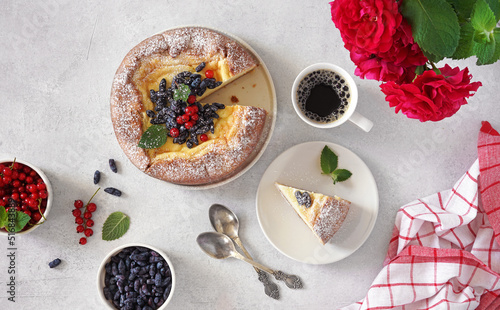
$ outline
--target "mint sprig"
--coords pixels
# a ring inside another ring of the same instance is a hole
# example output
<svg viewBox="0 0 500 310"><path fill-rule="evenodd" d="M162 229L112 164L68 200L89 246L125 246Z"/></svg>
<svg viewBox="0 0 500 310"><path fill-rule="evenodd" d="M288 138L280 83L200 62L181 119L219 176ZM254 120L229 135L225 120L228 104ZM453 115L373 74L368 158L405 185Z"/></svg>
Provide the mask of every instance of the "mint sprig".
<svg viewBox="0 0 500 310"><path fill-rule="evenodd" d="M117 211L110 214L103 225L102 232L102 239L108 241L114 240L119 238L123 236L127 231L129 227L130 223L130 218L125 214L121 212Z"/></svg>
<svg viewBox="0 0 500 310"><path fill-rule="evenodd" d="M320 163L323 174L329 175L332 179L334 184L345 181L350 178L352 174L349 170L345 169L338 169L338 156L326 145L321 152Z"/></svg>
<svg viewBox="0 0 500 310"><path fill-rule="evenodd" d="M138 145L141 148L147 149L151 149L160 147L166 143L167 139L167 128L163 125L151 125L142 135Z"/></svg>
<svg viewBox="0 0 500 310"><path fill-rule="evenodd" d="M178 85L178 88L175 89L173 95L173 99L178 100L187 101L190 93L191 91L189 86L185 84Z"/></svg>
<svg viewBox="0 0 500 310"><path fill-rule="evenodd" d="M427 58L434 63L447 57L454 59L463 59L473 56L477 57L477 65L491 64L500 59L500 27L496 26L500 18L500 1L496 0L404 0L401 5L401 13L411 26L413 36Z"/></svg>

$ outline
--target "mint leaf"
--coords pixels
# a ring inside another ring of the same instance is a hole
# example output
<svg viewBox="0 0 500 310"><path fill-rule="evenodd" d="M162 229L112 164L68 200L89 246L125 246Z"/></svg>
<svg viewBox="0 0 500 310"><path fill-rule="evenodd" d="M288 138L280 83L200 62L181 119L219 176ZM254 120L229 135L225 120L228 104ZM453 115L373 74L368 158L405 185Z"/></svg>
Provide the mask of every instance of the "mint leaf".
<svg viewBox="0 0 500 310"><path fill-rule="evenodd" d="M187 101L188 98L191 91L189 86L185 84L180 84L177 89L174 90L173 99L175 100L179 100Z"/></svg>
<svg viewBox="0 0 500 310"><path fill-rule="evenodd" d="M325 146L321 152L320 163L322 171L325 174L330 174L337 168L338 162L338 156L327 146Z"/></svg>
<svg viewBox="0 0 500 310"><path fill-rule="evenodd" d="M151 125L142 135L138 145L141 148L147 149L151 149L160 147L166 143L167 139L167 131L165 125Z"/></svg>
<svg viewBox="0 0 500 310"><path fill-rule="evenodd" d="M495 53L496 43L494 39L491 41L487 42L475 43L473 49L474 54L477 56L477 65L482 65L490 63Z"/></svg>
<svg viewBox="0 0 500 310"><path fill-rule="evenodd" d="M486 0L490 8L493 12L495 17L496 22L498 22L500 18L500 1L496 0Z"/></svg>
<svg viewBox="0 0 500 310"><path fill-rule="evenodd" d="M114 240L119 238L123 236L127 231L129 227L130 223L130 218L122 212L117 211L110 214L106 220L103 225L102 232L102 239L108 241Z"/></svg>
<svg viewBox="0 0 500 310"><path fill-rule="evenodd" d="M336 169L336 170L332 172L332 177L334 185L335 184L338 182L342 182L347 180L348 179L352 176L352 174L349 170L343 169Z"/></svg>
<svg viewBox="0 0 500 310"><path fill-rule="evenodd" d="M30 220L32 218L25 213L20 211L16 211L16 216L14 220L15 228L14 226L14 231L17 232L21 231L26 225Z"/></svg>
<svg viewBox="0 0 500 310"><path fill-rule="evenodd" d="M474 36L482 36L488 38L493 35L492 32L496 25L496 21L495 14L485 0L477 0L473 8L471 16L471 23L476 31Z"/></svg>
<svg viewBox="0 0 500 310"><path fill-rule="evenodd" d="M457 16L451 5L445 0L403 0L401 6L401 13L411 26L414 39L423 50L438 57L447 57L452 56L457 46L460 36L460 28Z"/></svg>
<svg viewBox="0 0 500 310"><path fill-rule="evenodd" d="M453 59L464 59L469 57L473 55L474 37L474 29L471 23L466 23L462 25L460 32L460 37L459 44L455 52L452 56Z"/></svg>
<svg viewBox="0 0 500 310"><path fill-rule="evenodd" d="M4 206L0 206L0 228L2 228L6 226L8 222L8 216Z"/></svg>

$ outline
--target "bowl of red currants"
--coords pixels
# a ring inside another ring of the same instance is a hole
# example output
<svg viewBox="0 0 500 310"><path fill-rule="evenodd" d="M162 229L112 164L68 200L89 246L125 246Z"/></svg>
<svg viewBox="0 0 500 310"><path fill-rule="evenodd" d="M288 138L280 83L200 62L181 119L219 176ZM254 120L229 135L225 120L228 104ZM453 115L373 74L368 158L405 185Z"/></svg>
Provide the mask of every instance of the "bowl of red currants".
<svg viewBox="0 0 500 310"><path fill-rule="evenodd" d="M32 231L45 222L47 216L51 207L53 198L53 194L51 185L46 175L39 169L30 163L16 159L4 159L0 161L0 234L7 234L11 233L20 234L25 234Z"/></svg>

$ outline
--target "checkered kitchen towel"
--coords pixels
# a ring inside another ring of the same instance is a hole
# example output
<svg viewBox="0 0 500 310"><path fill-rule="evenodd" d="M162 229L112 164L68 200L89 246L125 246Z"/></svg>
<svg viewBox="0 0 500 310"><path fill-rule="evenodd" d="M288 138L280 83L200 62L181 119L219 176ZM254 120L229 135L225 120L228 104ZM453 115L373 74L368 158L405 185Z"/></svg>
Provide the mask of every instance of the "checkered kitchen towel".
<svg viewBox="0 0 500 310"><path fill-rule="evenodd" d="M384 267L375 279L366 296L362 301L343 308L344 310L375 309L500 309L500 136L488 122L483 122L478 141L478 159L472 166L458 181L453 188L410 203L402 207L397 213L396 222Z"/></svg>

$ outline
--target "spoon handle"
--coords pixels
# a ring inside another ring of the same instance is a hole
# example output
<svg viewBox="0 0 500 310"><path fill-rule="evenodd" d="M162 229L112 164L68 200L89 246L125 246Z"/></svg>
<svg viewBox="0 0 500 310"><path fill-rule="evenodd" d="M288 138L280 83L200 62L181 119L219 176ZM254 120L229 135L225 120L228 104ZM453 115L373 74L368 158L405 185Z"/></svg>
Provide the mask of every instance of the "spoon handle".
<svg viewBox="0 0 500 310"><path fill-rule="evenodd" d="M298 277L294 275L289 275L281 271L277 271L273 274L277 280L284 281L286 285L290 288L295 289L299 289L303 287L303 284L299 277Z"/></svg>
<svg viewBox="0 0 500 310"><path fill-rule="evenodd" d="M275 283L271 282L266 273L263 271L254 266L255 271L257 272L259 281L263 283L265 288L265 293L272 298L277 299L279 299L279 289L277 285ZM251 255L249 253L245 248L242 243L239 237L234 237L233 239L234 241L240 248L248 259L252 259Z"/></svg>
<svg viewBox="0 0 500 310"><path fill-rule="evenodd" d="M255 267L273 275L274 275L275 272L271 269L263 265L245 257L239 253L237 252L235 252L231 255L234 257L250 264Z"/></svg>

